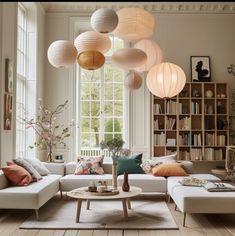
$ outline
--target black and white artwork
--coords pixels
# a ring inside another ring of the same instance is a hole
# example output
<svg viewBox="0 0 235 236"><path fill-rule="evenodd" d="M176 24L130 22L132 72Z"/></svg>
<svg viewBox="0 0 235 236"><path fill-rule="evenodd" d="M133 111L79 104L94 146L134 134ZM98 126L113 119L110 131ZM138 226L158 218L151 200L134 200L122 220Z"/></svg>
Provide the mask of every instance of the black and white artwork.
<svg viewBox="0 0 235 236"><path fill-rule="evenodd" d="M208 56L191 56L191 71L192 81L195 82L210 82L211 80L210 62L210 57Z"/></svg>

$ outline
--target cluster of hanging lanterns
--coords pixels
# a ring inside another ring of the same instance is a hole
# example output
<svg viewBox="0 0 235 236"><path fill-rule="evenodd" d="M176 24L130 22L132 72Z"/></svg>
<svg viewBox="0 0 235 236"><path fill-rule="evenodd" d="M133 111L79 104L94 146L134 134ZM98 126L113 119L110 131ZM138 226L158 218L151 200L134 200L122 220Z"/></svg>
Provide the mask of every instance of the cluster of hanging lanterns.
<svg viewBox="0 0 235 236"><path fill-rule="evenodd" d="M94 70L103 66L105 62L104 54L111 48L111 42L108 33L112 32L114 36L134 44L133 48L124 48L115 51L112 56L112 63L119 68L129 71L125 79L125 86L130 89L137 89L141 87L142 83L141 73L147 72L147 86L151 93L159 97L172 97L178 94L183 88L186 82L186 77L182 69L178 66L172 63L163 62L163 52L157 43L150 39L154 33L155 21L153 15L141 8L133 7L127 7L116 12L110 9L104 8L99 9L94 12L91 17L91 26L93 30L82 33L74 40L74 43L64 40L59 40L52 43L48 49L48 60L54 67L58 68L69 67L76 61L83 68L89 70Z"/></svg>

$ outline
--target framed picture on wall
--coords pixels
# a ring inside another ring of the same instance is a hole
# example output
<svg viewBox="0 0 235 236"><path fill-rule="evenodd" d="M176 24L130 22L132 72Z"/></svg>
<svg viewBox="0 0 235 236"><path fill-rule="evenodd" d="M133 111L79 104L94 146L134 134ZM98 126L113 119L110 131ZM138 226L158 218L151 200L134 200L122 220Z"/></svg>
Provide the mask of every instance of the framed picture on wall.
<svg viewBox="0 0 235 236"><path fill-rule="evenodd" d="M12 93L13 91L13 64L12 60L11 60L7 58L6 60L5 58L5 92Z"/></svg>
<svg viewBox="0 0 235 236"><path fill-rule="evenodd" d="M11 130L12 122L12 95L8 93L5 93L4 96L4 130Z"/></svg>
<svg viewBox="0 0 235 236"><path fill-rule="evenodd" d="M208 56L192 56L190 57L191 67L191 78L192 82L210 82L211 80L211 76L210 61L210 57Z"/></svg>

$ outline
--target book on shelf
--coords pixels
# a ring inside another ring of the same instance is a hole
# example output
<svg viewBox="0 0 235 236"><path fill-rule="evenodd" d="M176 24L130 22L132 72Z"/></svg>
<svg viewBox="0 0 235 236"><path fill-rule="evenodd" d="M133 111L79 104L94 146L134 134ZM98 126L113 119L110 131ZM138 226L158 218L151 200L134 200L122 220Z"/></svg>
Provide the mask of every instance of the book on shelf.
<svg viewBox="0 0 235 236"><path fill-rule="evenodd" d="M176 101L170 100L169 99L166 103L166 113L169 114L176 114Z"/></svg>
<svg viewBox="0 0 235 236"><path fill-rule="evenodd" d="M217 145L220 146L225 146L226 140L225 135L217 135Z"/></svg>
<svg viewBox="0 0 235 236"><path fill-rule="evenodd" d="M179 137L179 145L190 145L190 133L186 133L184 134L180 134Z"/></svg>
<svg viewBox="0 0 235 236"><path fill-rule="evenodd" d="M167 140L166 145L169 146L175 146L176 144L176 139L174 138L167 138Z"/></svg>
<svg viewBox="0 0 235 236"><path fill-rule="evenodd" d="M198 102L192 102L191 104L192 110L192 114L200 114L200 106Z"/></svg>
<svg viewBox="0 0 235 236"><path fill-rule="evenodd" d="M154 125L153 123L154 129L154 130L158 130L159 128L159 123L157 118L155 121L154 119Z"/></svg>
<svg viewBox="0 0 235 236"><path fill-rule="evenodd" d="M166 122L166 129L171 130L172 130L176 121L176 119L175 118L171 118L167 117Z"/></svg>
<svg viewBox="0 0 235 236"><path fill-rule="evenodd" d="M181 118L179 121L179 129L182 130L190 130L191 118L189 117L183 117L185 118Z"/></svg>
<svg viewBox="0 0 235 236"><path fill-rule="evenodd" d="M154 134L154 145L157 146L165 146L166 141L164 140L166 140L166 136L164 132L159 133L161 134Z"/></svg>
<svg viewBox="0 0 235 236"><path fill-rule="evenodd" d="M192 146L201 146L202 145L201 134L201 133L197 134L192 134Z"/></svg>
<svg viewBox="0 0 235 236"><path fill-rule="evenodd" d="M183 151L179 151L179 156L180 160L190 160L190 152L186 150L181 150Z"/></svg>
<svg viewBox="0 0 235 236"><path fill-rule="evenodd" d="M191 151L191 160L202 160L202 149L200 148L192 148Z"/></svg>
<svg viewBox="0 0 235 236"><path fill-rule="evenodd" d="M208 146L215 146L215 133L206 133L205 138L205 145Z"/></svg>
<svg viewBox="0 0 235 236"><path fill-rule="evenodd" d="M208 161L217 160L223 160L223 151L222 149L206 148L205 147L204 158L206 160L210 160Z"/></svg>
<svg viewBox="0 0 235 236"><path fill-rule="evenodd" d="M154 114L162 114L163 112L162 111L161 104L154 104L153 110L154 108Z"/></svg>

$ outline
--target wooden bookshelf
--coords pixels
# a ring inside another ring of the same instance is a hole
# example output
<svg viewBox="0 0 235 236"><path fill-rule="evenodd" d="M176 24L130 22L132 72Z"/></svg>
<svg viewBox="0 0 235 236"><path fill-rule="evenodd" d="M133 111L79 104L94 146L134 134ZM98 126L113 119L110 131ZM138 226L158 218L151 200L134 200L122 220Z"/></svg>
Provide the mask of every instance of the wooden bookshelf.
<svg viewBox="0 0 235 236"><path fill-rule="evenodd" d="M151 102L152 100L152 156L160 156L172 153L177 151L179 160L206 161L221 161L225 160L226 148L229 142L229 116L228 87L227 83L201 82L188 82L180 93L175 97L162 99L152 95Z"/></svg>

